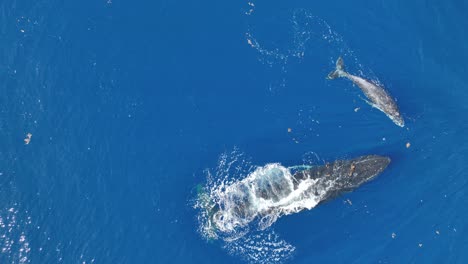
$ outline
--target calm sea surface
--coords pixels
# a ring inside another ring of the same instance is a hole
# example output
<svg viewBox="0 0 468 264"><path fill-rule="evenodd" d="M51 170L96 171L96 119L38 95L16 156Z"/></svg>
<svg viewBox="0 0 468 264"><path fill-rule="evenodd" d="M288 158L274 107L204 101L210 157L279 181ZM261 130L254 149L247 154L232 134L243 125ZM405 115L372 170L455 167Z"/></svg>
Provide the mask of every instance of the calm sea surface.
<svg viewBox="0 0 468 264"><path fill-rule="evenodd" d="M256 1L124 1L120 0L48 1L1 0L0 9L0 263L248 263L268 263L271 248L266 245L256 261L233 244L207 239L201 230L197 209L197 187L206 184L208 176L226 161L242 157L241 165L261 166L277 162L287 166L376 154L389 156L393 161L387 170L375 180L348 194L311 210L280 218L271 228L280 239L295 249L277 260L289 263L468 263L468 45L468 2L459 0L445 1ZM366 104L361 91L346 80L325 80L338 56L343 56L348 71L382 85L395 98L406 121L405 128L398 127L380 111ZM240 172L224 176L239 179L248 176ZM32 136L28 145L23 141L29 132Z"/></svg>

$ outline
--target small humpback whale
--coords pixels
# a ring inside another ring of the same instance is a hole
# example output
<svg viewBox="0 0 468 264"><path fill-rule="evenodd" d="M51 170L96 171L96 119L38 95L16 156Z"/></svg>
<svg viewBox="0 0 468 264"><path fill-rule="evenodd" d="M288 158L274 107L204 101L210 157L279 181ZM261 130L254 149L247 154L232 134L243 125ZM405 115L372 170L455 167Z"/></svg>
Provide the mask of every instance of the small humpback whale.
<svg viewBox="0 0 468 264"><path fill-rule="evenodd" d="M276 163L257 168L254 172L245 178L223 187L222 191L211 204L209 210L210 226L216 230L223 232L230 233L240 228L244 228L252 223L257 223L260 230L264 230L273 224L279 217L299 212L305 209L309 210L322 203L354 190L363 184L372 180L386 169L390 162L390 158L376 155L369 155L347 160L339 160L319 166L302 166L287 168Z"/></svg>
<svg viewBox="0 0 468 264"><path fill-rule="evenodd" d="M365 100L367 103L383 112L397 125L404 128L404 121L402 116L399 111L398 107L396 103L388 93L381 87L363 78L345 72L343 59L340 56L336 62L336 70L332 71L327 77L327 79L334 79L340 77L344 77L349 79L361 89L370 101Z"/></svg>

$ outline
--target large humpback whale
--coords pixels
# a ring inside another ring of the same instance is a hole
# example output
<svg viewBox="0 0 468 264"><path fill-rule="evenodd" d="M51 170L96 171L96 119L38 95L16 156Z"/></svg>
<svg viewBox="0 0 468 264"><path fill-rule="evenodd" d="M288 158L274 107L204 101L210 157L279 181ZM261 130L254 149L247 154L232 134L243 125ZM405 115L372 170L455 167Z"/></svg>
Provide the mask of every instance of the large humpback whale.
<svg viewBox="0 0 468 264"><path fill-rule="evenodd" d="M276 163L267 165L263 167L259 167L245 178L241 180L233 182L229 185L223 185L216 194L210 203L207 215L209 215L209 226L218 232L228 234L237 233L252 224L257 225L259 230L266 229L281 216L299 212L305 209L311 209L321 203L332 199L344 193L352 191L379 175L388 165L391 161L388 157L369 155L347 160L339 160L319 166L298 167L286 168Z"/></svg>
<svg viewBox="0 0 468 264"><path fill-rule="evenodd" d="M357 76L345 72L343 59L340 56L336 62L336 69L330 73L327 77L327 79L334 79L339 77L343 77L347 78L357 85L363 91L366 96L371 102L366 101L372 106L378 109L383 112L397 125L404 128L404 122L403 118L400 113L397 105L390 95L381 87L367 80Z"/></svg>

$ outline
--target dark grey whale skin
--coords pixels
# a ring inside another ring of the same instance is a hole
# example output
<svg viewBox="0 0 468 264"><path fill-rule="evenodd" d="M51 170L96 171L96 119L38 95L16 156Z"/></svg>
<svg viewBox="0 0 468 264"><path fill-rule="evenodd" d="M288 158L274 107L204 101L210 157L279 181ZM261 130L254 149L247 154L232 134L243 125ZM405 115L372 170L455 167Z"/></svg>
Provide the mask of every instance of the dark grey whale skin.
<svg viewBox="0 0 468 264"><path fill-rule="evenodd" d="M319 166L314 166L308 169L299 171L293 174L293 188L297 189L300 183L307 179L312 179L317 180L313 187L314 191L327 190L318 205L331 200L345 193L351 192L365 183L372 180L386 169L390 162L390 158L376 155L367 155L347 160L339 160ZM282 190L285 182L273 182L257 190L256 195L261 198L275 201L279 199L277 196ZM250 199L247 199L248 196L240 196L234 208L236 214L241 217L247 215L252 205ZM219 205L215 205L209 213L212 218L220 209ZM270 213L265 211L262 215ZM320 194L314 193L318 196Z"/></svg>
<svg viewBox="0 0 468 264"><path fill-rule="evenodd" d="M375 155L366 155L354 159L346 160L338 160L322 166L316 166L309 169L297 172L293 175L295 182L295 189L299 183L307 178L314 179L321 179L316 184L326 184L325 179L334 181L335 183L332 188L328 190L325 196L320 203L326 202L343 194L354 190L363 184L373 179L387 168L391 160L387 157Z"/></svg>

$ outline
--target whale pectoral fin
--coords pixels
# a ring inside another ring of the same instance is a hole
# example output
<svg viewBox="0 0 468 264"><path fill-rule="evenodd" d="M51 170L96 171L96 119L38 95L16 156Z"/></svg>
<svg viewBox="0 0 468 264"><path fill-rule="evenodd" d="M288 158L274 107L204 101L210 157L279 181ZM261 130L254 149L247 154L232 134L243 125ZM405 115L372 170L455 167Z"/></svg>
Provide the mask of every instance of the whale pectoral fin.
<svg viewBox="0 0 468 264"><path fill-rule="evenodd" d="M380 108L375 104L366 99L359 95L360 100L361 99L372 107L375 108L379 109L380 111Z"/></svg>
<svg viewBox="0 0 468 264"><path fill-rule="evenodd" d="M374 104L372 103L366 99L364 98L360 95L358 95L359 98L368 104L372 106Z"/></svg>

